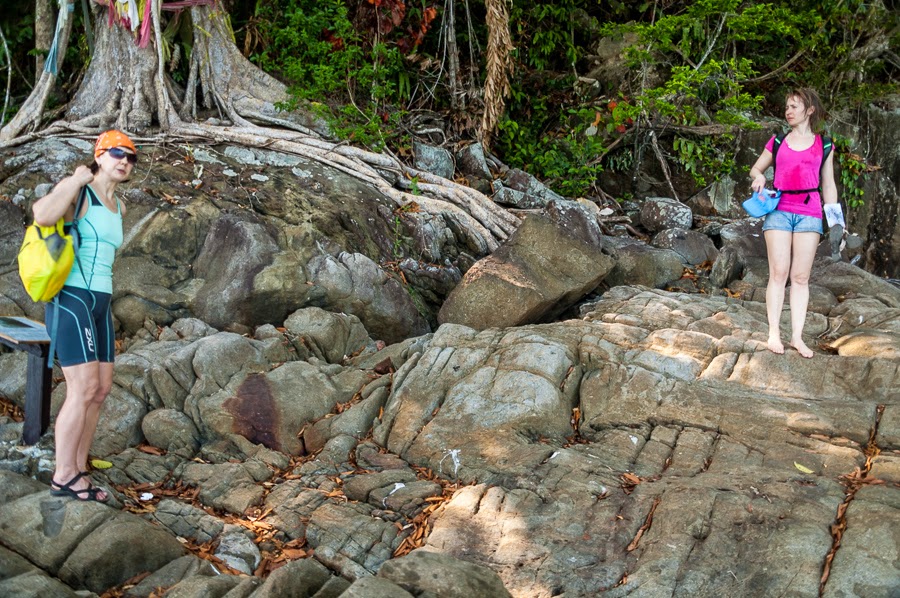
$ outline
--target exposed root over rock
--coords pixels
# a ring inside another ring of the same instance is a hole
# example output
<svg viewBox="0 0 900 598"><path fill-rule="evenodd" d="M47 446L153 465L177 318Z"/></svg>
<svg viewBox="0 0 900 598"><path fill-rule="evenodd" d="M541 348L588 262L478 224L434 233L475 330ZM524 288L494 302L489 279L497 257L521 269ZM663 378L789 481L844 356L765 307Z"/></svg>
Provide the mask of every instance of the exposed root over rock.
<svg viewBox="0 0 900 598"><path fill-rule="evenodd" d="M520 220L476 190L407 166L388 153L379 154L326 139L326 126L304 111L279 112L276 105L289 99L285 86L249 62L234 45L227 13L216 3L196 6L171 18L191 18L195 34L188 79L183 91L166 75L159 7L153 7L153 41L150 48L139 48L124 27L108 27L98 18L96 51L81 86L68 109L67 120L54 123L40 134L19 134L37 128L53 78L47 74L17 118L0 133L0 147L15 145L38 137L69 133L92 135L111 127L138 134L147 131L156 120L161 133L142 137L143 142L203 139L269 149L312 159L370 184L402 207L414 201L421 211L431 214L448 214L461 228L469 246L483 254L494 251L517 227ZM225 126L196 122L199 108L217 111ZM413 195L409 181L416 177L421 195Z"/></svg>

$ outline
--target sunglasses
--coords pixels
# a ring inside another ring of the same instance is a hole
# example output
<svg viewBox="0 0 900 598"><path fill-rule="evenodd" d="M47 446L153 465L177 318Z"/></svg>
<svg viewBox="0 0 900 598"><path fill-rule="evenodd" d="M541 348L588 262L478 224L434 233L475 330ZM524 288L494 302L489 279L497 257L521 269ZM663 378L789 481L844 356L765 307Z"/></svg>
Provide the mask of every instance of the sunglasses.
<svg viewBox="0 0 900 598"><path fill-rule="evenodd" d="M107 152L112 158L116 160L120 160L123 158L127 158L128 162L133 165L137 163L138 159L136 154L127 152L119 147L114 147L107 150Z"/></svg>

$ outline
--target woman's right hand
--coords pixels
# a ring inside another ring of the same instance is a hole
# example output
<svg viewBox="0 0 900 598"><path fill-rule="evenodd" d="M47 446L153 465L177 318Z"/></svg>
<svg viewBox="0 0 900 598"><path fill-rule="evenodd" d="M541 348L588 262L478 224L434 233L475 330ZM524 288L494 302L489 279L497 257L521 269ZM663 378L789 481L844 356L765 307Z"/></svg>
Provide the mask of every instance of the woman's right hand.
<svg viewBox="0 0 900 598"><path fill-rule="evenodd" d="M751 184L751 188L754 192L761 193L765 187L766 183L766 178L763 174L759 174L752 180Z"/></svg>
<svg viewBox="0 0 900 598"><path fill-rule="evenodd" d="M94 180L94 176L89 167L84 165L80 165L75 170L72 177L79 187L82 187L89 184Z"/></svg>

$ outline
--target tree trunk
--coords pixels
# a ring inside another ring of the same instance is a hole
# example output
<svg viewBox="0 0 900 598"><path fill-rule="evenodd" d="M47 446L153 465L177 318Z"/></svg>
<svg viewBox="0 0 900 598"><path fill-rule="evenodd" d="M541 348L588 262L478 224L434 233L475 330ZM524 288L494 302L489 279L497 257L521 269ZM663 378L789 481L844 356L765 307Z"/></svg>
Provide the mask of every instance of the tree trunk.
<svg viewBox="0 0 900 598"><path fill-rule="evenodd" d="M79 89L69 106L68 117L79 125L101 129L116 128L132 132L143 131L150 127L157 114L158 106L154 85L158 67L157 56L154 46L142 49L137 46L131 33L121 26L108 27L105 13L96 19L94 55Z"/></svg>
<svg viewBox="0 0 900 598"><path fill-rule="evenodd" d="M488 148L495 128L504 111L505 99L510 90L509 76L512 63L510 57L513 47L509 27L509 15L505 0L486 0L486 17L488 28L487 61L487 72L484 90L484 111L481 126L482 143Z"/></svg>
<svg viewBox="0 0 900 598"><path fill-rule="evenodd" d="M35 0L35 49L41 52L36 56L35 69L35 83L39 82L44 66L44 55L50 48L55 30L54 11L52 6L50 0Z"/></svg>
<svg viewBox="0 0 900 598"><path fill-rule="evenodd" d="M46 102L56 80L56 74L41 70L37 83L28 98L10 122L0 130L0 142L14 139L22 132L28 129L38 127L41 119ZM61 70L64 59L72 24L71 14L66 10L60 10L57 18L56 29L60 32L57 41L57 68Z"/></svg>

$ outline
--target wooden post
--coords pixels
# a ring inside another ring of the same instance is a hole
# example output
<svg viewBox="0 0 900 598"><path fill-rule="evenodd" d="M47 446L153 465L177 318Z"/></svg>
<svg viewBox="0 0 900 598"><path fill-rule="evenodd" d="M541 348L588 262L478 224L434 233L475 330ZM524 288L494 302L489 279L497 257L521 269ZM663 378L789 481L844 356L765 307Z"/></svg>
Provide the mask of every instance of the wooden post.
<svg viewBox="0 0 900 598"><path fill-rule="evenodd" d="M0 344L27 353L25 409L25 420L23 430L23 440L25 444L35 444L49 427L50 417L52 378L52 369L48 367L50 339L43 324L24 317L14 316L0 316Z"/></svg>
<svg viewBox="0 0 900 598"><path fill-rule="evenodd" d="M23 434L24 444L31 445L36 443L49 426L50 420L52 369L47 367L47 359L50 348L46 345L41 345L39 353L28 352L26 380L25 419Z"/></svg>

